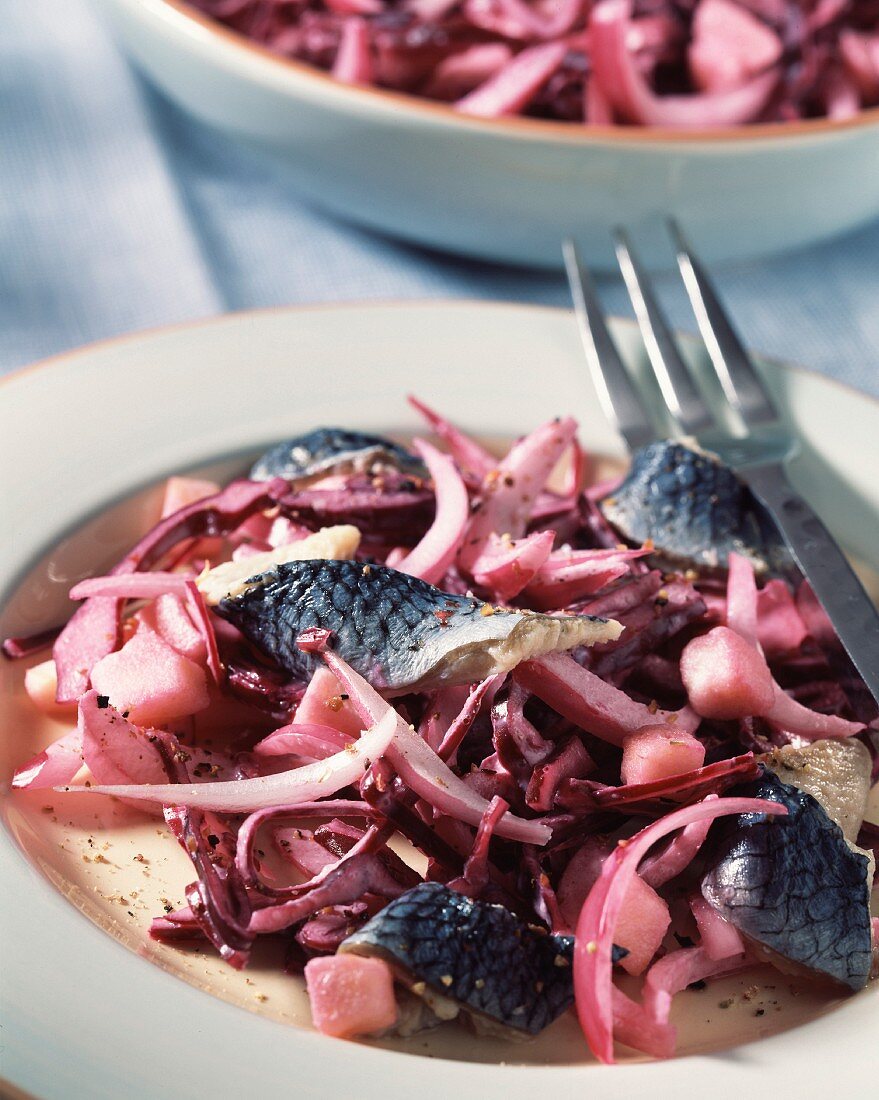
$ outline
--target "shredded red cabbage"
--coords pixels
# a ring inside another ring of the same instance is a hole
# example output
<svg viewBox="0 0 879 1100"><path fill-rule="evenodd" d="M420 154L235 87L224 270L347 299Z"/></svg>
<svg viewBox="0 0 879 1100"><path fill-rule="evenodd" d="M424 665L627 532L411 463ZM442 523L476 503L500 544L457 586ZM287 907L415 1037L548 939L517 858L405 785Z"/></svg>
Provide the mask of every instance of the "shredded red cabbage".
<svg viewBox="0 0 879 1100"><path fill-rule="evenodd" d="M486 117L517 115L597 125L618 124L696 129L822 117L843 120L879 103L879 4L874 0L686 0L401 0L191 0L195 8L280 55L329 71L340 81L371 85L454 105L462 113Z"/></svg>

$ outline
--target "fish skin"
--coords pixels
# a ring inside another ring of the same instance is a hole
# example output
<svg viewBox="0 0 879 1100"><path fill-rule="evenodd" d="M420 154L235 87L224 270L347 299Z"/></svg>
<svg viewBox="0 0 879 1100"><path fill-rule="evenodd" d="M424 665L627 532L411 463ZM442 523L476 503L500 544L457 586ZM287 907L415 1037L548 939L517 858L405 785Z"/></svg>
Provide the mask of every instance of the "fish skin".
<svg viewBox="0 0 879 1100"><path fill-rule="evenodd" d="M712 570L724 569L730 551L746 557L759 574L783 571L788 561L777 534L748 487L716 456L677 441L665 440L649 444L633 454L629 472L620 486L598 503L603 515L625 539L639 545L652 538L657 555L671 563Z"/></svg>
<svg viewBox="0 0 879 1100"><path fill-rule="evenodd" d="M414 887L390 903L341 944L339 951L383 957L407 981L426 983L434 992L457 1003L463 1010L525 1035L536 1035L573 1004L572 965L574 937L554 935L539 926L526 924L503 906L472 900L439 883L427 882Z"/></svg>
<svg viewBox="0 0 879 1100"><path fill-rule="evenodd" d="M219 601L215 609L263 652L296 677L309 678L320 659L299 650L296 640L303 631L317 627L333 632L333 649L376 688L395 692L417 690L440 684L472 683L513 667L543 640L545 652L619 634L617 623L589 616L549 616L509 609L495 609L489 614L482 613L486 605L476 598L446 593L417 578L386 567L341 560L307 560L279 564L276 569L252 579L242 592Z"/></svg>
<svg viewBox="0 0 879 1100"><path fill-rule="evenodd" d="M281 476L289 481L300 481L344 470L366 471L375 464L392 467L405 474L422 479L429 477L428 472L421 460L399 445L381 436L333 427L322 427L282 442L271 448L256 461L249 474L251 480L262 481Z"/></svg>
<svg viewBox="0 0 879 1100"><path fill-rule="evenodd" d="M752 941L800 969L856 990L866 986L871 965L870 893L872 870L868 856L852 849L840 829L811 795L781 781L766 767L761 778L730 793L780 802L788 808L788 816L740 815L724 830L717 856L702 882L702 894L715 910Z"/></svg>

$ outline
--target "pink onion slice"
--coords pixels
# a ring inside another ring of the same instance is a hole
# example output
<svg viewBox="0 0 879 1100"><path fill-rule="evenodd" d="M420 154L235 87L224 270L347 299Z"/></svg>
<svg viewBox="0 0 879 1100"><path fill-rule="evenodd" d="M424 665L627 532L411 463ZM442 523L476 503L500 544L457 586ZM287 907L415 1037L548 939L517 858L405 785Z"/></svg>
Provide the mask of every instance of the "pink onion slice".
<svg viewBox="0 0 879 1100"><path fill-rule="evenodd" d="M553 530L543 530L516 540L502 540L492 533L479 556L471 567L472 574L477 583L491 591L499 601L507 602L520 593L533 579L550 554L555 538Z"/></svg>
<svg viewBox="0 0 879 1100"><path fill-rule="evenodd" d="M80 790L120 797L141 799L164 804L230 812L245 812L324 797L360 779L372 762L384 755L395 736L397 725L396 713L389 707L376 724L349 747L329 758L288 771L249 779L203 784L152 784L98 785L87 787L57 787L58 790Z"/></svg>
<svg viewBox="0 0 879 1100"><path fill-rule="evenodd" d="M582 1028L592 1050L603 1063L610 1064L614 1061L613 1040L613 992L611 952L615 927L626 892L644 855L657 840L693 822L742 813L787 814L786 808L780 804L758 799L729 797L700 803L677 810L648 826L628 841L621 842L604 863L598 880L585 901L577 924L573 971L576 1007Z"/></svg>
<svg viewBox="0 0 879 1100"><path fill-rule="evenodd" d="M440 812L478 827L490 803L461 780L367 682L331 650L324 649L321 656L342 684L364 721L376 722L391 713L395 716L396 734L385 755L406 785ZM551 829L537 821L528 821L506 812L496 827L497 834L510 839L541 846L547 843L552 834Z"/></svg>
<svg viewBox="0 0 879 1100"><path fill-rule="evenodd" d="M673 996L694 982L735 972L748 965L749 961L744 953L716 959L712 958L703 946L674 950L655 963L648 972L645 979L643 996L646 1013L659 1025L667 1024Z"/></svg>
<svg viewBox="0 0 879 1100"><path fill-rule="evenodd" d="M257 755L272 756L287 755L310 756L315 760L324 759L344 749L355 741L352 737L331 727L312 723L294 723L279 728L257 743L252 750Z"/></svg>
<svg viewBox="0 0 879 1100"><path fill-rule="evenodd" d="M567 42L550 42L527 48L517 55L484 83L457 101L456 106L461 113L490 118L514 114L521 111L531 100L562 63L568 51Z"/></svg>
<svg viewBox="0 0 879 1100"><path fill-rule="evenodd" d="M496 466L496 460L492 454L424 403L410 394L407 399L410 405L423 416L433 431L442 439L461 468L481 478Z"/></svg>
<svg viewBox="0 0 879 1100"><path fill-rule="evenodd" d="M516 443L498 465L483 477L482 504L471 520L459 558L461 566L469 572L475 568L491 537L506 536L514 540L525 534L532 507L555 467L575 436L577 424L572 418L550 420Z"/></svg>
<svg viewBox="0 0 879 1100"><path fill-rule="evenodd" d="M640 865L639 874L646 883L656 890L686 869L698 853L707 836L711 823L710 819L692 823L679 832L669 843L663 851L648 856ZM706 802L719 798L717 794L709 794L701 801Z"/></svg>
<svg viewBox="0 0 879 1100"><path fill-rule="evenodd" d="M732 551L728 556L728 576L726 614L727 626L752 645L757 647L758 599L757 586L753 568L746 558Z"/></svg>
<svg viewBox="0 0 879 1100"><path fill-rule="evenodd" d="M368 24L363 18L353 15L343 21L341 38L332 71L333 77L341 82L351 84L371 84L373 80L373 65L370 50L370 40Z"/></svg>
<svg viewBox="0 0 879 1100"><path fill-rule="evenodd" d="M690 898L690 906L700 934L702 947L710 960L717 961L743 955L746 951L746 946L738 930L718 913L698 892Z"/></svg>
<svg viewBox="0 0 879 1100"><path fill-rule="evenodd" d="M687 708L677 712L650 709L580 666L573 658L565 654L553 654L520 664L513 675L526 688L579 727L620 747L624 738L645 726L667 723L671 729L694 733L699 723L698 717Z"/></svg>
<svg viewBox="0 0 879 1100"><path fill-rule="evenodd" d="M112 597L124 599L151 599L164 594L185 595L186 591L187 575L182 573L158 572L147 573L133 573L92 577L83 580L74 585L69 594L71 599L78 600L94 597Z"/></svg>
<svg viewBox="0 0 879 1100"><path fill-rule="evenodd" d="M433 523L421 540L408 555L396 564L396 570L435 584L442 580L455 558L469 518L469 501L466 487L452 458L441 453L424 440L416 439L412 445L425 462L433 480L436 496L436 513Z"/></svg>
<svg viewBox="0 0 879 1100"><path fill-rule="evenodd" d="M15 789L41 789L55 787L72 781L83 764L82 751L82 735L80 729L76 728L63 735L42 751L15 770L11 785Z"/></svg>

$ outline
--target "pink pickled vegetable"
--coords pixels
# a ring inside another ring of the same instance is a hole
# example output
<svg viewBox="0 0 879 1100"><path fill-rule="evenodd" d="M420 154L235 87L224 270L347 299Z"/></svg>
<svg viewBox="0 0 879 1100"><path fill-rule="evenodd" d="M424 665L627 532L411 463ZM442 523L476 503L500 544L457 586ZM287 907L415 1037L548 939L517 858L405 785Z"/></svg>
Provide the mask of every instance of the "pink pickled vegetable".
<svg viewBox="0 0 879 1100"><path fill-rule="evenodd" d="M657 961L647 974L644 985L644 1005L650 1018L658 1025L667 1024L673 996L694 982L735 972L747 963L746 956L742 955L712 959L703 946L674 951ZM639 1047L636 1039L629 1044Z"/></svg>
<svg viewBox="0 0 879 1100"><path fill-rule="evenodd" d="M305 974L313 1021L318 1030L328 1035L345 1038L378 1033L391 1027L397 1019L397 1009L393 987L393 975L387 963L380 959L360 957L352 954L311 959L306 965Z"/></svg>
<svg viewBox="0 0 879 1100"><path fill-rule="evenodd" d="M346 748L354 739L350 736L328 726L297 722L278 729L256 744L253 749L254 754L266 756L293 755L310 758L314 760L324 759Z"/></svg>
<svg viewBox="0 0 879 1100"><path fill-rule="evenodd" d="M493 592L499 601L507 601L518 595L533 579L550 554L554 540L553 532L545 531L514 540L498 537L492 534L471 569L477 583Z"/></svg>
<svg viewBox="0 0 879 1100"><path fill-rule="evenodd" d="M165 594L185 595L187 575L176 573L153 572L151 573L134 573L87 578L75 585L70 591L70 598L75 600L86 599L92 597L112 597L124 599L152 599Z"/></svg>
<svg viewBox="0 0 879 1100"><path fill-rule="evenodd" d="M479 87L457 102L457 109L465 114L493 117L519 113L528 104L540 87L556 70L567 52L567 43L559 42L534 46L520 53Z"/></svg>
<svg viewBox="0 0 879 1100"><path fill-rule="evenodd" d="M152 604L138 612L139 620L160 635L162 639L179 653L197 664L205 664L207 657L207 646L203 636L194 623L187 608L186 595L187 591L185 585L181 594L167 593L158 596Z"/></svg>
<svg viewBox="0 0 879 1100"><path fill-rule="evenodd" d="M590 40L595 79L604 94L626 121L647 126L687 129L736 126L756 120L779 83L779 72L772 67L747 81L710 94L694 95L659 96L652 90L629 51L627 39L631 16L631 0L600 0L593 9L590 20Z"/></svg>
<svg viewBox="0 0 879 1100"><path fill-rule="evenodd" d="M466 488L451 457L442 454L423 440L416 440L413 445L426 464L434 483L437 503L434 522L415 548L394 567L400 571L418 577L432 584L438 584L454 561L469 518L469 502Z"/></svg>
<svg viewBox="0 0 879 1100"><path fill-rule="evenodd" d="M126 784L163 783L168 777L155 732L139 727L122 716L117 709L103 701L96 690L91 690L80 699L78 729L82 739L82 758L98 784Z"/></svg>
<svg viewBox="0 0 879 1100"><path fill-rule="evenodd" d="M698 853L707 836L711 823L708 819L692 823L676 834L663 850L646 857L639 868L639 875L649 886L658 889L686 869ZM703 801L715 800L719 795L709 793Z"/></svg>
<svg viewBox="0 0 879 1100"><path fill-rule="evenodd" d="M105 656L93 667L91 677L93 685L99 693L108 697L116 710L129 712L136 723L158 725L175 716L194 714L206 708L209 702L206 678L203 669L180 654L154 633L137 632L119 651Z"/></svg>
<svg viewBox="0 0 879 1100"><path fill-rule="evenodd" d="M691 734L677 732L665 724L647 727L623 739L623 757L621 767L621 777L624 784L648 783L695 770L703 766L706 747Z"/></svg>
<svg viewBox="0 0 879 1100"><path fill-rule="evenodd" d="M769 669L758 650L732 629L720 626L688 643L681 656L680 669L690 704L704 718L731 719L768 714L774 705L775 691Z"/></svg>
<svg viewBox="0 0 879 1100"><path fill-rule="evenodd" d="M757 594L757 640L769 660L798 650L808 635L808 631L801 617L789 587L783 580L770 579Z"/></svg>
<svg viewBox="0 0 879 1100"><path fill-rule="evenodd" d="M442 439L461 468L480 478L484 477L497 463L493 455L424 403L410 395L407 400L424 418L436 434Z"/></svg>
<svg viewBox="0 0 879 1100"><path fill-rule="evenodd" d="M331 74L340 82L354 84L370 84L373 78L373 69L367 25L364 20L353 15L343 22L340 44Z"/></svg>

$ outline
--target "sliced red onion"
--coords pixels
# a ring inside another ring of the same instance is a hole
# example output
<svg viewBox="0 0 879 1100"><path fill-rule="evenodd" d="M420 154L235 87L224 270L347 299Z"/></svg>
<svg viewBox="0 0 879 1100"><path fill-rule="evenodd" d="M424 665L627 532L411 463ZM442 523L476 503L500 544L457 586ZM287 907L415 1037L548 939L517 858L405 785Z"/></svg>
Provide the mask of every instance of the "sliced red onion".
<svg viewBox="0 0 879 1100"><path fill-rule="evenodd" d="M649 856L641 863L638 873L647 884L657 890L688 867L701 848L708 834L711 824L710 819L692 823L679 832L662 851ZM701 801L708 802L719 797L715 794L709 794Z"/></svg>
<svg viewBox="0 0 879 1100"><path fill-rule="evenodd" d="M58 790L80 790L126 798L143 799L164 804L227 812L249 812L260 809L325 797L360 779L372 762L384 755L394 737L397 726L396 713L389 707L376 724L362 735L359 741L328 759L276 774L234 781L205 784L153 784L97 785L89 787L59 787Z"/></svg>
<svg viewBox="0 0 879 1100"><path fill-rule="evenodd" d="M350 744L354 744L354 738L331 727L312 723L294 723L282 727L274 731L255 745L252 751L257 755L272 756L286 755L307 756L315 760L324 759L344 749Z"/></svg>
<svg viewBox="0 0 879 1100"><path fill-rule="evenodd" d="M481 479L496 466L496 460L493 455L455 426L411 394L407 400L413 408L422 415L432 429L445 443L461 468Z"/></svg>
<svg viewBox="0 0 879 1100"><path fill-rule="evenodd" d="M98 695L97 691L91 690L82 697L79 704L78 729L82 739L83 759L98 784L132 784L137 785L159 783L167 780L167 772L163 757L158 745L160 737L165 741L173 741L170 735L154 730L149 731L130 722Z"/></svg>
<svg viewBox="0 0 879 1100"><path fill-rule="evenodd" d="M573 973L577 1013L585 1035L594 1054L607 1065L614 1061L613 1038L613 990L611 954L616 923L628 888L643 857L657 840L693 822L749 812L786 815L787 809L778 803L754 798L720 798L677 810L648 826L631 839L621 842L604 863L598 880L585 901L577 924Z"/></svg>
<svg viewBox="0 0 879 1100"><path fill-rule="evenodd" d="M532 507L556 465L575 436L577 424L572 418L551 420L515 443L503 460L483 477L481 505L468 526L459 560L464 569L471 571L483 553L492 536L518 539L525 533Z"/></svg>
<svg viewBox="0 0 879 1100"><path fill-rule="evenodd" d="M517 55L484 83L456 102L456 108L463 113L481 117L493 118L519 113L532 99L562 63L568 51L567 42L550 42L527 48Z"/></svg>
<svg viewBox="0 0 879 1100"><path fill-rule="evenodd" d="M325 6L332 11L341 15L360 15L377 14L385 8L382 0L324 0Z"/></svg>
<svg viewBox="0 0 879 1100"><path fill-rule="evenodd" d="M373 65L370 50L370 39L368 23L358 16L351 16L343 22L340 44L332 70L333 77L343 83L367 85L373 82Z"/></svg>
<svg viewBox="0 0 879 1100"><path fill-rule="evenodd" d="M667 723L671 729L694 733L700 718L687 708L676 712L650 708L629 698L626 694L580 666L573 658L565 654L554 654L520 664L514 674L516 679L560 714L583 729L621 747L623 738L645 726Z"/></svg>
<svg viewBox="0 0 879 1100"><path fill-rule="evenodd" d="M436 751L441 760L448 762L454 760L457 750L473 723L486 697L497 690L505 678L504 674L488 678L472 688L463 707L451 723Z"/></svg>
<svg viewBox="0 0 879 1100"><path fill-rule="evenodd" d="M548 4L527 3L523 0L465 0L462 12L472 25L506 38L526 40L558 38L569 33L579 17L585 5L585 0L553 0Z"/></svg>
<svg viewBox="0 0 879 1100"><path fill-rule="evenodd" d="M11 784L14 789L42 789L55 787L72 781L83 764L81 731L77 728L63 735L38 754L16 769Z"/></svg>
<svg viewBox="0 0 879 1100"><path fill-rule="evenodd" d="M404 783L438 811L478 827L489 803L463 782L367 682L331 650L324 649L321 656L342 684L364 721L374 722L393 714L396 722L396 734L385 755ZM551 829L537 821L527 821L507 812L497 825L496 834L510 839L541 846L547 843L552 834Z"/></svg>
<svg viewBox="0 0 879 1100"><path fill-rule="evenodd" d="M416 439L412 444L427 466L434 484L436 499L436 513L433 523L421 540L408 555L395 565L396 570L422 579L432 584L438 584L451 566L458 551L469 517L469 501L466 487L452 458L438 451L424 440Z"/></svg>
<svg viewBox="0 0 879 1100"><path fill-rule="evenodd" d="M710 956L704 947L693 947L673 951L655 963L647 973L644 984L644 1006L649 1016L659 1025L667 1024L673 996L694 982L734 973L750 963L745 954L741 954L715 959Z"/></svg>
<svg viewBox="0 0 879 1100"><path fill-rule="evenodd" d="M737 633L752 645L757 647L758 599L756 581L753 568L748 560L741 555L731 552L728 556L728 573L726 615L726 625Z"/></svg>
<svg viewBox="0 0 879 1100"><path fill-rule="evenodd" d="M216 636L212 620L203 595L194 580L186 580L186 597L193 622L204 640L206 648L206 663L214 681L218 685L222 684L224 677Z"/></svg>
<svg viewBox="0 0 879 1100"><path fill-rule="evenodd" d="M547 610L567 606L597 592L630 572L629 562L650 553L650 549L635 549L615 552L604 550L559 550L552 553L540 567L525 589L524 596L528 606L540 610Z"/></svg>
<svg viewBox="0 0 879 1100"><path fill-rule="evenodd" d="M511 48L503 42L490 42L473 45L440 61L425 89L425 95L444 100L460 98L495 75L513 56Z"/></svg>
<svg viewBox="0 0 879 1100"><path fill-rule="evenodd" d="M553 530L545 530L514 540L498 538L493 532L489 537L482 551L470 567L471 574L479 585L490 590L498 601L507 602L516 596L533 580L551 552L555 537Z"/></svg>
<svg viewBox="0 0 879 1100"><path fill-rule="evenodd" d="M153 572L149 573L132 573L92 577L79 582L71 589L69 595L72 600L80 600L92 597L111 597L123 599L150 599L166 594L185 596L188 576L184 573Z"/></svg>
<svg viewBox="0 0 879 1100"><path fill-rule="evenodd" d="M864 724L860 722L853 722L835 715L827 715L811 710L795 700L776 683L776 695L774 704L765 717L775 727L810 742L821 739L840 739L856 735L864 730Z"/></svg>

